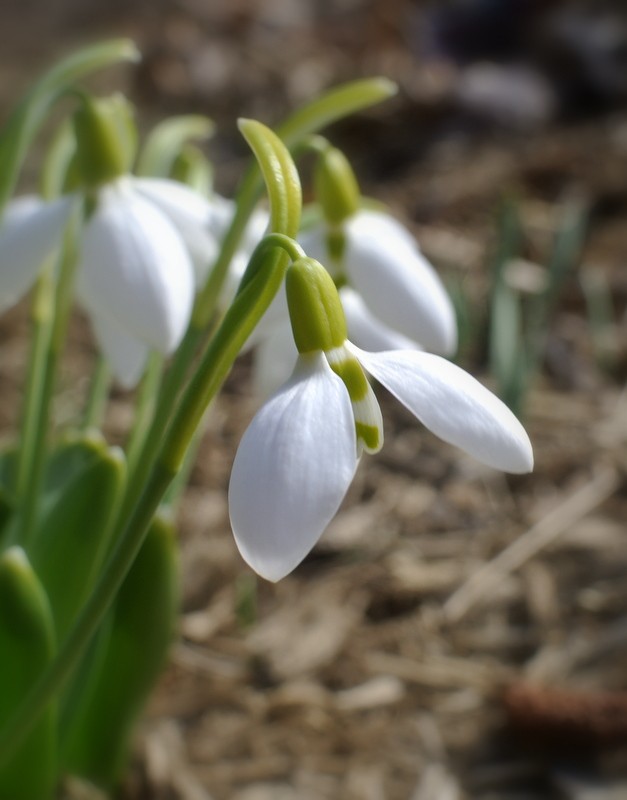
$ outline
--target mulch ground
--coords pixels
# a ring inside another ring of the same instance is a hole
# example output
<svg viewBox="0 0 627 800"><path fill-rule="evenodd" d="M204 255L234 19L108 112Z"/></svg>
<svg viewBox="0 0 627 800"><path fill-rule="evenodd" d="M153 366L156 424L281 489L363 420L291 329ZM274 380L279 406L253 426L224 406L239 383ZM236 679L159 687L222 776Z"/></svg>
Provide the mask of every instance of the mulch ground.
<svg viewBox="0 0 627 800"><path fill-rule="evenodd" d="M222 130L210 146L219 190L232 190L246 152L236 137L235 116L257 116L270 124L325 86L364 74L385 74L401 83L401 97L330 132L353 158L366 191L388 202L413 228L425 252L452 286L463 288L472 317L461 363L488 383L485 342L489 268L502 197L517 196L524 230L524 259L543 272L554 232L573 203L585 204L591 216L579 266L564 288L550 326L544 361L525 403L524 420L534 446L537 467L529 476L510 477L489 470L435 439L391 398L380 391L387 440L380 455L364 458L342 509L312 555L278 586L256 580L239 558L230 533L225 491L236 445L256 406L249 379L250 358L241 359L213 411L181 513L183 596L180 636L139 732L124 800L616 800L627 796L627 483L627 329L627 222L627 109L621 106L525 128L497 127L463 115L450 98L456 76L424 68L411 47L412 28L399 23L413 10L408 2L323 4L316 12L299 2L212 4L186 2L98 6L91 17L70 1L55 7L52 42L33 44L24 23L46 14L41 3L30 2L20 18L7 15L6 50L0 54L0 77L8 98L51 58L85 37L107 31L135 35L147 56L137 73L121 75L146 124L160 114L196 110L214 116ZM2 318L2 427L6 430L19 399L26 317L23 305ZM82 389L92 347L83 321L75 321L58 419ZM587 279L607 286L612 305L607 325L593 337L581 284ZM108 422L111 437L120 437L129 421L128 397L115 393ZM88 796L76 785L71 797Z"/></svg>

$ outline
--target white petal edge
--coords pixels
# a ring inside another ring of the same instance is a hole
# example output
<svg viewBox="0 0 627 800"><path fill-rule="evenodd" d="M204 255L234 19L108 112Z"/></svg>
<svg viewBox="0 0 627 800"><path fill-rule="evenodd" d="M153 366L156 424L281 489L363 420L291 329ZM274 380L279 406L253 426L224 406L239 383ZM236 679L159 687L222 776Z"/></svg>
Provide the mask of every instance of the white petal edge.
<svg viewBox="0 0 627 800"><path fill-rule="evenodd" d="M90 311L89 316L95 338L102 353L109 364L116 380L123 389L129 390L135 387L143 375L150 352L147 346L135 338L124 333L117 323L96 312Z"/></svg>
<svg viewBox="0 0 627 800"><path fill-rule="evenodd" d="M101 191L97 209L84 230L78 270L78 290L88 307L119 323L124 332L165 355L176 349L188 325L194 294L194 272L191 260L180 236L170 221L158 208L132 189L131 183L119 181Z"/></svg>
<svg viewBox="0 0 627 800"><path fill-rule="evenodd" d="M321 353L299 358L291 379L260 409L242 438L234 461L229 488L230 517L236 543L243 558L260 575L271 581L277 581L294 569L311 550L337 511L352 480L357 465L354 423L350 402L344 384L332 371Z"/></svg>
<svg viewBox="0 0 627 800"><path fill-rule="evenodd" d="M361 211L347 225L347 242L345 256L345 266L351 286L357 290L372 313L386 325L415 341L428 350L448 355L455 351L457 343L457 330L454 308L438 275L416 246L409 243L407 232L391 234L397 227L390 218L381 213Z"/></svg>
<svg viewBox="0 0 627 800"><path fill-rule="evenodd" d="M487 465L510 473L526 473L533 469L533 455L530 440L522 425L505 404L464 370L439 356L415 351L368 353L351 344L347 344L370 374L384 386L428 428L443 440L460 448Z"/></svg>
<svg viewBox="0 0 627 800"><path fill-rule="evenodd" d="M19 300L31 285L47 257L51 256L60 244L64 229L71 212L74 198L70 196L60 198L51 202L46 202L36 196L26 195L10 202L7 206L0 225L0 311L9 307Z"/></svg>

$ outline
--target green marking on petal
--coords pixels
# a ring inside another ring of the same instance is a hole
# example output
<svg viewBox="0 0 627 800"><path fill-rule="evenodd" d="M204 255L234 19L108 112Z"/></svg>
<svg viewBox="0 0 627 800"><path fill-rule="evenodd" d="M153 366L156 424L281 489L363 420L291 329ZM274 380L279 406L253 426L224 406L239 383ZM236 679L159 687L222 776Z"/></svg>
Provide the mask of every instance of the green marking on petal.
<svg viewBox="0 0 627 800"><path fill-rule="evenodd" d="M339 361L333 361L329 363L333 370L342 380L345 384L352 402L357 402L365 399L367 395L369 386L367 379L357 359L347 353L345 360Z"/></svg>
<svg viewBox="0 0 627 800"><path fill-rule="evenodd" d="M356 422L356 432L358 440L361 442L365 450L372 453L379 451L382 445L381 436L381 432L377 426L367 424L360 422Z"/></svg>
<svg viewBox="0 0 627 800"><path fill-rule="evenodd" d="M377 453L383 445L383 426L380 408L369 382L358 360L343 346L324 353L331 368L345 384L351 401L355 422L358 454L365 450L370 453Z"/></svg>

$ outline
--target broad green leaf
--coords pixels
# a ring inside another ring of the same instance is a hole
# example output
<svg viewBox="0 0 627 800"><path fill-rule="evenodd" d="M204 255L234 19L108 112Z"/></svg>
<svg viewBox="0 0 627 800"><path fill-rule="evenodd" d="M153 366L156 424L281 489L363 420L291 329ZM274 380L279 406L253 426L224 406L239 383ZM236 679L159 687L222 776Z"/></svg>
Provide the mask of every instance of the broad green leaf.
<svg viewBox="0 0 627 800"><path fill-rule="evenodd" d="M34 683L52 659L54 648L53 625L49 605L44 590L21 548L11 547L0 558L0 652L1 656L0 705L0 727L10 718ZM8 763L0 769L0 798L7 800L45 800L51 796L56 777L56 707L51 703Z"/></svg>
<svg viewBox="0 0 627 800"><path fill-rule="evenodd" d="M173 636L178 600L177 556L174 526L163 517L157 517L153 522L138 556L123 584L110 614L109 629L105 626L100 634L106 638L106 653L100 664L98 673L69 727L62 747L64 768L105 788L113 788L125 767L132 728L155 681L160 673Z"/></svg>
<svg viewBox="0 0 627 800"><path fill-rule="evenodd" d="M46 491L41 516L31 552L32 563L48 594L59 640L63 640L72 622L87 596L107 549L112 519L125 478L125 462L121 451L116 448L109 448L100 441L86 438L58 449L53 455L48 466Z"/></svg>

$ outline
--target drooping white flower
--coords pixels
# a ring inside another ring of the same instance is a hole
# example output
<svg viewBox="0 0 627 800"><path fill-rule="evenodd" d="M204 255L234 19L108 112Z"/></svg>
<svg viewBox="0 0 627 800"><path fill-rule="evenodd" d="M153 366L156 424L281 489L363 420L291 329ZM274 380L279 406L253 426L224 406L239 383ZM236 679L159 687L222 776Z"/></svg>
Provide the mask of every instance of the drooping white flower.
<svg viewBox="0 0 627 800"><path fill-rule="evenodd" d="M354 289L375 319L428 350L443 355L451 355L457 346L457 332L454 308L438 275L422 253L412 235L392 216L382 211L365 209L359 209L342 224L343 251L339 260L328 249L329 231L325 224L321 223L300 234L299 240L307 253L328 266L333 276Z"/></svg>
<svg viewBox="0 0 627 800"><path fill-rule="evenodd" d="M96 208L83 229L77 272L77 293L87 310L96 312L100 318L116 324L120 332L161 353L168 354L176 348L186 330L193 302L195 283L192 261L183 239L167 216L134 187L132 179L122 178L100 189ZM114 340L107 337L99 342L118 377L124 380L120 364L126 362L126 354L111 345Z"/></svg>
<svg viewBox="0 0 627 800"><path fill-rule="evenodd" d="M187 327L197 286L205 277L216 255L218 245L212 229L215 216L223 216L220 201L214 203L182 184L168 179L137 178L125 175L102 186L95 195L94 208L81 233L78 250L77 293L80 301L90 317L95 336L119 383L126 388L134 386L142 374L150 349L168 355L177 347ZM71 210L81 196L72 194L49 203L34 197L19 198L10 203L0 228L0 310L17 301L32 283L47 258L52 256L58 247Z"/></svg>
<svg viewBox="0 0 627 800"><path fill-rule="evenodd" d="M424 349L444 355L451 355L457 346L457 329L454 309L446 291L436 272L420 251L412 235L396 220L384 212L361 209L357 211L342 224L343 256L339 259L332 256L328 248L329 230L323 222L300 233L299 242L308 255L325 264L340 287L339 292L347 322L349 339L368 352L395 349ZM280 290L250 340L249 346L255 346L254 384L258 394L264 398L276 390L290 375L296 360L296 350L292 343L285 293Z"/></svg>
<svg viewBox="0 0 627 800"><path fill-rule="evenodd" d="M534 464L531 445L522 425L502 402L465 371L437 355L411 350L368 353L348 341L340 304L332 300L333 282L310 271L314 288L311 293L313 312L301 303L294 312L290 302L290 312L299 353L292 377L260 408L243 437L234 461L229 490L230 517L236 543L244 559L263 577L275 581L289 573L311 550L336 512L350 484L362 451L376 452L383 444L381 412L363 370L377 379L427 427L439 437L496 469L517 473L529 472Z"/></svg>

